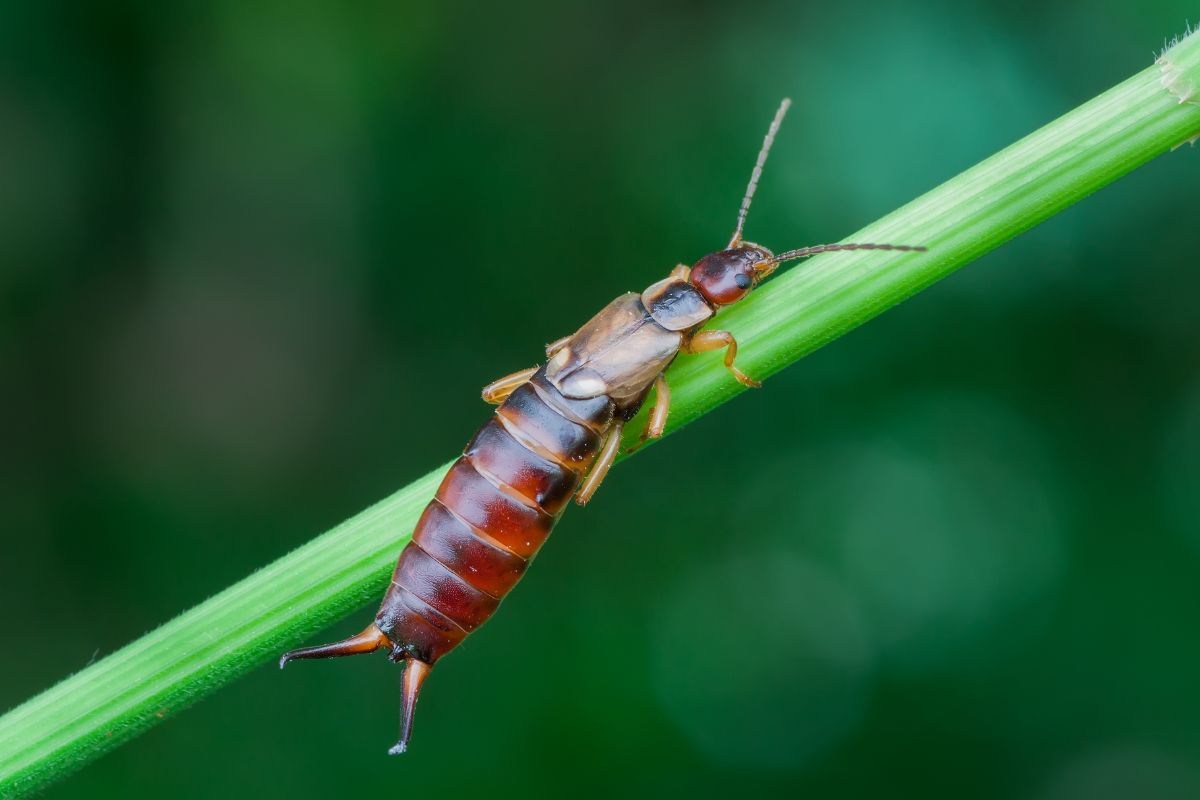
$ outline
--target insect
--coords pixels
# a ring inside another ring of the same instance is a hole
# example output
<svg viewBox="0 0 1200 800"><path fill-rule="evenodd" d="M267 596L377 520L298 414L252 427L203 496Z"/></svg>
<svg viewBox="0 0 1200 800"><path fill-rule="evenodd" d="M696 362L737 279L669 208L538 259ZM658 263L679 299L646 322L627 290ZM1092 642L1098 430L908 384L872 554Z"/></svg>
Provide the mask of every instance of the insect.
<svg viewBox="0 0 1200 800"><path fill-rule="evenodd" d="M834 250L925 250L918 246L848 243L811 246L776 254L743 238L744 224L766 160L790 101L784 98L767 132L739 210L735 229L726 249L706 255L691 267L682 264L642 292L618 296L574 334L547 345L547 362L500 378L482 389L483 400L499 406L449 471L418 522L411 541L404 547L375 621L357 635L335 643L293 650L280 657L281 668L291 660L348 656L386 648L392 661L403 664L400 738L388 752L395 755L407 750L419 691L435 663L484 622L521 577L571 499L585 505L603 481L618 454L624 426L634 417L653 387L656 397L639 442L662 436L668 416L671 394L663 373L676 356L724 349L724 365L737 381L752 388L762 385L736 368L737 342L729 331L702 329L723 307L740 301L784 262Z"/></svg>

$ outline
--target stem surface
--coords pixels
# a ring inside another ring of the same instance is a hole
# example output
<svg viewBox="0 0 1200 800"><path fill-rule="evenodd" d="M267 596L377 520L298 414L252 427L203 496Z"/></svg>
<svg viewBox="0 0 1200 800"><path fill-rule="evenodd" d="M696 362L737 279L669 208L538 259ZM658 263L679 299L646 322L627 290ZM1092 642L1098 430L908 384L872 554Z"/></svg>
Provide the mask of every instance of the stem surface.
<svg viewBox="0 0 1200 800"><path fill-rule="evenodd" d="M720 326L734 331L740 344L738 366L758 378L769 376L1149 160L1200 135L1200 34L1192 34L1167 50L1157 63L849 238L854 241L922 244L927 253L845 252L819 256L803 268L789 270L720 317ZM71 772L365 604L380 597L394 562L446 467L441 467L141 638L0 716L0 797L17 797ZM673 390L670 432L743 391L722 367L719 353L678 360L668 376ZM631 442L641 426L629 425Z"/></svg>

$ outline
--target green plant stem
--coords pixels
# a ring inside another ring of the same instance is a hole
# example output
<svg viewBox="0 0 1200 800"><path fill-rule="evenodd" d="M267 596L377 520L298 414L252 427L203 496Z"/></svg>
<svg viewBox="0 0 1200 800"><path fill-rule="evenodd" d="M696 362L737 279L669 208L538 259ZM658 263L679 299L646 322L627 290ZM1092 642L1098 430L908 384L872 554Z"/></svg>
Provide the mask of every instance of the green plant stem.
<svg viewBox="0 0 1200 800"><path fill-rule="evenodd" d="M741 344L739 363L751 375L768 376L1154 157L1200 133L1200 107L1188 89L1200 85L1200 35L1191 35L1170 49L1163 60L854 235L853 240L927 244L929 253L848 252L819 256L802 268L790 270L720 316L720 326L734 331ZM442 475L443 466L145 636L38 695L0 718L0 795L11 798L51 782L108 751L361 606L379 598L398 553ZM668 376L673 389L671 429L675 429L742 392L713 355L681 359Z"/></svg>

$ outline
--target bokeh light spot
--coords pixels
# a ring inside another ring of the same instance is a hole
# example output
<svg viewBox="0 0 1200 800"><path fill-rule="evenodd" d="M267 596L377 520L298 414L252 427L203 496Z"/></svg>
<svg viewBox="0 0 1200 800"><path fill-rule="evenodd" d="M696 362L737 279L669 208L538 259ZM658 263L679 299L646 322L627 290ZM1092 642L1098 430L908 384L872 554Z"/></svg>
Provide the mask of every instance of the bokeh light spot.
<svg viewBox="0 0 1200 800"><path fill-rule="evenodd" d="M886 665L916 672L973 658L988 662L1038 624L1038 614L1062 572L1064 546L1060 521L1054 507L1053 472L1030 425L984 398L956 395L929 395L898 403L879 429L856 442L835 445L774 468L743 506L778 534L780 541L818 554L844 579L864 609ZM992 636L1003 622L1016 622L1012 635Z"/></svg>
<svg viewBox="0 0 1200 800"><path fill-rule="evenodd" d="M682 577L670 588L653 619L652 670L658 696L673 721L695 746L716 762L747 767L798 768L839 741L857 726L870 692L873 659L868 636L852 597L829 575L784 553L767 552L714 562Z"/></svg>
<svg viewBox="0 0 1200 800"><path fill-rule="evenodd" d="M1200 796L1200 774L1195 765L1153 749L1132 746L1088 754L1068 764L1052 778L1044 791L1036 796L1043 800L1130 800L1135 797L1150 800L1191 800Z"/></svg>

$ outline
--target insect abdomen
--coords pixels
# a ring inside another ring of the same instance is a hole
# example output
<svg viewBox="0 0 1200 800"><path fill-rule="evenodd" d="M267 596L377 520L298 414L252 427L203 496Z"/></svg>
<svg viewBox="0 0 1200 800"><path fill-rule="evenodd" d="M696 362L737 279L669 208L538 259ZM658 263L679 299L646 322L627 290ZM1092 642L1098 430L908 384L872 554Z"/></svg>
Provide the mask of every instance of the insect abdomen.
<svg viewBox="0 0 1200 800"><path fill-rule="evenodd" d="M541 369L530 382L515 390L465 448L463 455L451 468L418 523L412 539L402 553L375 623L393 644L395 655L411 656L430 664L455 647L465 636L488 619L506 593L515 585L551 530L595 457L614 410L607 396L584 400L567 399L545 380Z"/></svg>

